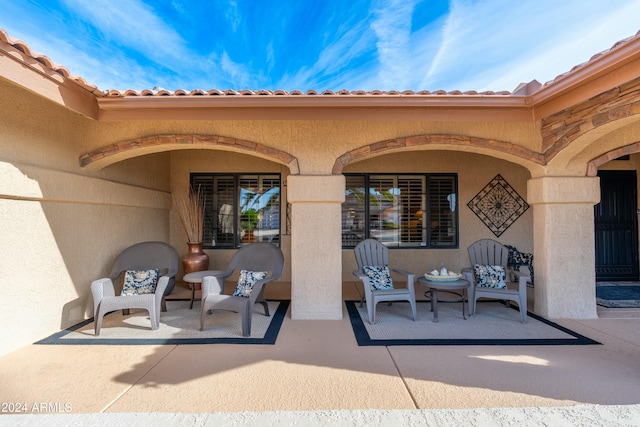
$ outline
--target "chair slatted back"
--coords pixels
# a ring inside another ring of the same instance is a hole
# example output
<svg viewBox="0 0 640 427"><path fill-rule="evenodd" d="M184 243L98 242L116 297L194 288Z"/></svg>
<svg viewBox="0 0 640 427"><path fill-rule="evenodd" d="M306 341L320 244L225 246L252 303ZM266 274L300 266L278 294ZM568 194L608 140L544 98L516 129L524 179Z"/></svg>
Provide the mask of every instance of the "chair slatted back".
<svg viewBox="0 0 640 427"><path fill-rule="evenodd" d="M354 248L356 258L359 268L366 266L388 265L388 248L377 240L373 239L365 239Z"/></svg>
<svg viewBox="0 0 640 427"><path fill-rule="evenodd" d="M508 257L509 253L508 248L496 241L491 239L483 239L475 242L468 248L469 258L472 266L476 264L487 265L498 265L502 266L506 269L508 261Z"/></svg>

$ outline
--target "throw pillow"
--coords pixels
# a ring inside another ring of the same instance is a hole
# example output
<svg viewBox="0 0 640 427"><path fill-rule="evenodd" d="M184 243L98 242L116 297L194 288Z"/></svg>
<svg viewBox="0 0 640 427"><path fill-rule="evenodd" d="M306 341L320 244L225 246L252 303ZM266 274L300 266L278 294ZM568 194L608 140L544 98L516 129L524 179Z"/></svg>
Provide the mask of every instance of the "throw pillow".
<svg viewBox="0 0 640 427"><path fill-rule="evenodd" d="M151 294L155 293L158 280L159 270L157 269L152 269L150 270L128 270L125 272L124 283L121 295L132 295Z"/></svg>
<svg viewBox="0 0 640 427"><path fill-rule="evenodd" d="M365 274L369 277L371 284L375 290L390 290L394 289L392 280L389 269L387 265L380 266L363 266L363 270Z"/></svg>
<svg viewBox="0 0 640 427"><path fill-rule="evenodd" d="M235 290L232 296L249 297L256 282L263 279L267 276L267 271L257 271L241 270L238 282Z"/></svg>
<svg viewBox="0 0 640 427"><path fill-rule="evenodd" d="M481 287L498 288L506 288L507 286L505 281L506 273L504 267L497 265L488 265L474 264L474 274L477 286Z"/></svg>

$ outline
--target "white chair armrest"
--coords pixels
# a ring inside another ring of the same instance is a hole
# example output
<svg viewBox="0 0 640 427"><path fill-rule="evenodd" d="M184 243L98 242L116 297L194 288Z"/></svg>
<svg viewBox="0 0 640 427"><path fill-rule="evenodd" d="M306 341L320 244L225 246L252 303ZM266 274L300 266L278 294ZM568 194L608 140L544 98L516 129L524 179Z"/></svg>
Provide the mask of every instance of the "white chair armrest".
<svg viewBox="0 0 640 427"><path fill-rule="evenodd" d="M461 269L461 273L465 278L465 280L469 281L470 285L473 286L474 284L474 278L472 269L468 267Z"/></svg>
<svg viewBox="0 0 640 427"><path fill-rule="evenodd" d="M160 298L162 298L168 285L171 278L170 276L161 276L158 281L155 292L155 294L160 296Z"/></svg>
<svg viewBox="0 0 640 427"><path fill-rule="evenodd" d="M391 271L401 275L406 276L407 289L413 294L414 288L415 274L408 271L402 269L392 268L391 267Z"/></svg>
<svg viewBox="0 0 640 427"><path fill-rule="evenodd" d="M112 280L109 278L102 278L92 282L91 289L94 299L98 298L98 300L102 300L104 297L108 297L115 296L115 289Z"/></svg>
<svg viewBox="0 0 640 427"><path fill-rule="evenodd" d="M526 294L526 288L528 283L531 283L531 279L530 275L524 274L515 274L518 279L519 288L520 292L525 292Z"/></svg>
<svg viewBox="0 0 640 427"><path fill-rule="evenodd" d="M524 272L518 271L514 271L512 270L508 272L518 278L519 281L523 279L523 278L528 281L532 281L531 280L530 274Z"/></svg>
<svg viewBox="0 0 640 427"><path fill-rule="evenodd" d="M411 272L401 269L393 268L389 269L394 272L408 277L411 276L415 277L415 274Z"/></svg>
<svg viewBox="0 0 640 427"><path fill-rule="evenodd" d="M364 288L364 292L368 301L370 291L373 289L371 285L369 276L366 275L362 269L357 269L352 272L352 274L360 279L363 283Z"/></svg>
<svg viewBox="0 0 640 427"><path fill-rule="evenodd" d="M223 294L224 288L224 278L217 276L204 276L202 283L202 299L209 295L219 295Z"/></svg>
<svg viewBox="0 0 640 427"><path fill-rule="evenodd" d="M96 280L91 283L91 290L93 298L94 308L94 317L96 316L100 302L106 297L115 297L115 289L112 280L109 278L102 278L97 280Z"/></svg>

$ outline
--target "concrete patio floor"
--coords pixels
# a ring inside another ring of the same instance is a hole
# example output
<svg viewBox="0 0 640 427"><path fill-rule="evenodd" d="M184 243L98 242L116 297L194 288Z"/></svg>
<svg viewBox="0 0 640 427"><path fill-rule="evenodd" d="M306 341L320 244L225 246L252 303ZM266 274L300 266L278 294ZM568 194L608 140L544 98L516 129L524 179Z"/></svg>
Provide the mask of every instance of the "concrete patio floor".
<svg viewBox="0 0 640 427"><path fill-rule="evenodd" d="M0 425L102 424L125 423L176 425L190 424L209 425L449 425L467 422L473 425L640 425L640 309L599 309L599 320L554 320L559 324L595 340L603 345L570 346L429 346L357 347L346 310L341 321L295 320L285 317L276 345L144 345L138 346L30 345L0 357L0 395L3 407ZM345 284L345 299L357 299L353 284ZM18 404L27 409L25 415L6 414Z"/></svg>

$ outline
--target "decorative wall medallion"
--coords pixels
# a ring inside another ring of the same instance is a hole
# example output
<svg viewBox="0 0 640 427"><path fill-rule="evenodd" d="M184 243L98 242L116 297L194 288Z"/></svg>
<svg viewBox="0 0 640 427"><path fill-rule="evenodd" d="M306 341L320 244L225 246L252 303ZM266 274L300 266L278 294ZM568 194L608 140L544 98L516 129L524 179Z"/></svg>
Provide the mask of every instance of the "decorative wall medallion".
<svg viewBox="0 0 640 427"><path fill-rule="evenodd" d="M467 205L490 230L498 237L514 223L530 206L525 201L498 173Z"/></svg>

